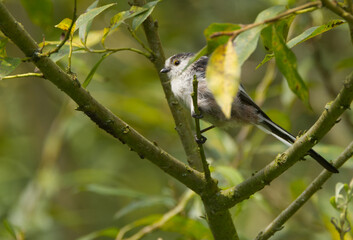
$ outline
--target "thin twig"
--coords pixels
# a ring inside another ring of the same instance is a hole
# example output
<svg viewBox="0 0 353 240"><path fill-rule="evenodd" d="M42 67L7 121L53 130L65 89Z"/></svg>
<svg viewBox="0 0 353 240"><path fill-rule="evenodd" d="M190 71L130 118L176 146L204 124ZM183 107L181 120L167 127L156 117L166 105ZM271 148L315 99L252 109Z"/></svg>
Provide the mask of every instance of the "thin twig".
<svg viewBox="0 0 353 240"><path fill-rule="evenodd" d="M72 46L73 38L73 34L71 34L71 30L70 29L69 40L69 47L68 64L68 72L71 73L71 64L73 48ZM74 10L73 19L71 24L72 26L72 23L76 21L77 4L77 0L74 0Z"/></svg>
<svg viewBox="0 0 353 240"><path fill-rule="evenodd" d="M195 195L195 193L190 190L187 190L183 195L181 198L179 203L172 209L163 215L159 220L154 223L143 228L137 232L137 233L130 237L125 239L126 240L136 240L140 239L146 235L160 228L165 224L172 218L184 210L186 205ZM132 229L134 227L128 225L129 227L128 226L124 232L122 228L121 230L116 238L116 240L122 240L126 232Z"/></svg>
<svg viewBox="0 0 353 240"><path fill-rule="evenodd" d="M77 0L74 0L74 9L73 18L70 26L67 32L66 33L64 38L58 46L52 50L45 53L39 55L41 58L41 56L45 56L47 57L54 53L57 53L65 44L67 40L71 37L71 33L72 29L75 25L77 9ZM71 50L71 46L72 44L71 42L70 47L70 52ZM71 41L72 42L72 39Z"/></svg>
<svg viewBox="0 0 353 240"><path fill-rule="evenodd" d="M127 27L129 31L132 36L141 46L143 48L146 50L152 55L154 54L152 50L147 46L143 43L143 41L138 38L135 32L135 31L132 30L130 26L127 25Z"/></svg>
<svg viewBox="0 0 353 240"><path fill-rule="evenodd" d="M347 0L348 10L352 15L353 13L353 1L351 0Z"/></svg>
<svg viewBox="0 0 353 240"><path fill-rule="evenodd" d="M149 59L151 58L151 54L145 52L135 48L125 47L127 48L108 48L99 50L94 49L84 48L84 50L85 50L91 53L100 53L98 54L104 53L113 52L113 53L121 51L131 51L139 54L144 56ZM73 51L78 51L83 50L81 49L77 49Z"/></svg>
<svg viewBox="0 0 353 240"><path fill-rule="evenodd" d="M203 146L203 144L201 141L202 138L204 138L201 134L200 123L200 119L197 117L195 117L196 138L200 141L197 141L198 149L198 150L200 154L204 172L206 181L211 184L211 176L208 164L206 158ZM199 109L198 104L198 81L196 75L194 75L193 82L193 91L191 95L192 96L194 111L195 115L200 116L202 114Z"/></svg>
<svg viewBox="0 0 353 240"><path fill-rule="evenodd" d="M19 74L6 76L1 78L1 80L10 79L20 78L33 77L37 77L44 78L44 75L41 73L26 73L22 74Z"/></svg>
<svg viewBox="0 0 353 240"><path fill-rule="evenodd" d="M324 170L312 182L302 193L298 198L294 201L283 211L267 226L265 230L260 233L256 238L256 240L264 240L268 239L275 234L275 233L283 228L283 224L295 214L312 196L316 192L321 189L322 185L331 177L332 173ZM340 167L348 160L352 157L353 153L353 142L351 142L348 147L344 150L334 163L334 167Z"/></svg>
<svg viewBox="0 0 353 240"><path fill-rule="evenodd" d="M226 36L230 36L234 38L238 35L243 32L261 25L269 23L278 21L283 19L289 17L294 14L300 14L305 13L311 11L313 11L322 6L321 1L314 1L316 2L311 2L288 10L274 17L265 20L261 22L244 25L242 28L234 31L223 31L214 33L209 37L213 38L226 35Z"/></svg>

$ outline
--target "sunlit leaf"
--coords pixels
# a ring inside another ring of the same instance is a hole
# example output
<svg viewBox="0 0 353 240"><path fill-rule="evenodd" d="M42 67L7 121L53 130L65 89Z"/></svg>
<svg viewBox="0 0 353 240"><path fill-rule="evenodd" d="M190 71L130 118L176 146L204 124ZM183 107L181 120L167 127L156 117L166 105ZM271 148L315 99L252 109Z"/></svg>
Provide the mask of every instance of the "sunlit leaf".
<svg viewBox="0 0 353 240"><path fill-rule="evenodd" d="M100 7L91 9L88 11L79 16L77 20L76 21L76 25L75 30L76 30L84 26L89 22L94 19L94 18L105 10L115 5L116 5L116 3L112 3Z"/></svg>
<svg viewBox="0 0 353 240"><path fill-rule="evenodd" d="M64 31L68 31L71 25L72 21L71 19L67 18L66 18L62 20L59 24L55 25L55 27L60 29ZM75 27L75 23L73 27L72 26L71 34L73 34Z"/></svg>
<svg viewBox="0 0 353 240"><path fill-rule="evenodd" d="M310 28L306 30L301 34L294 38L289 41L288 41L287 45L291 48L297 45L310 39L328 31L347 22L343 21L344 20L332 20L328 23L323 25Z"/></svg>
<svg viewBox="0 0 353 240"><path fill-rule="evenodd" d="M85 46L87 39L88 33L92 24L93 19L90 20L84 23L83 24L79 29L79 36L81 41ZM99 2L99 0L95 0L87 9L86 12L88 12L93 9L96 8Z"/></svg>
<svg viewBox="0 0 353 240"><path fill-rule="evenodd" d="M4 58L0 58L0 79L6 76L16 69L20 64L21 63L21 59L19 58L6 57Z"/></svg>
<svg viewBox="0 0 353 240"><path fill-rule="evenodd" d="M221 108L226 117L230 119L231 112L231 108L233 100L238 90L240 77L240 69L238 64L237 57L236 53L233 47L233 43L228 40L227 44L219 46L212 54L210 58L208 66L206 72L208 83L210 89L214 95L217 102Z"/></svg>
<svg viewBox="0 0 353 240"><path fill-rule="evenodd" d="M46 27L51 26L52 22L53 10L53 1L51 0L21 0L22 5L23 5L27 12L32 22L37 25L42 27Z"/></svg>
<svg viewBox="0 0 353 240"><path fill-rule="evenodd" d="M82 85L83 88L86 88L88 86L92 79L95 73L99 66L103 61L104 59L110 55L111 55L111 52L109 53L104 54L101 58L94 66L89 73Z"/></svg>
<svg viewBox="0 0 353 240"><path fill-rule="evenodd" d="M301 34L287 42L287 47L291 48L310 39L328 31L346 22L342 20L333 20L328 23L323 25L310 28L306 30ZM262 61L256 68L257 69L258 68L275 56L272 53L268 53Z"/></svg>
<svg viewBox="0 0 353 240"><path fill-rule="evenodd" d="M140 209L144 209L155 206L165 206L169 208L175 205L175 201L171 198L170 197L166 197L160 196L162 197L156 196L158 197L144 197L143 199L135 201L121 209L113 216L116 218L120 218L126 215L127 214Z"/></svg>
<svg viewBox="0 0 353 240"><path fill-rule="evenodd" d="M254 51L256 48L261 31L266 25L264 25L264 24L244 32L240 34L239 35L235 40L235 50L238 56L238 62L239 66L243 66L242 65L249 57ZM267 19L274 17L285 10L286 8L283 6L273 6L261 12L257 17L255 21L255 23L262 22Z"/></svg>
<svg viewBox="0 0 353 240"><path fill-rule="evenodd" d="M276 59L276 63L280 71L286 79L290 88L305 104L310 109L309 97L309 93L307 88L303 80L299 74L297 70L297 65L296 58L293 52L289 49L285 43L284 39L277 33L276 25L273 25L272 35L273 41L272 40L274 54Z"/></svg>
<svg viewBox="0 0 353 240"><path fill-rule="evenodd" d="M155 7L161 0L157 0L155 1L149 2L143 6L141 7L148 10L146 11L136 15L133 19L132 26L132 28L135 32L138 28L147 18L153 11Z"/></svg>
<svg viewBox="0 0 353 240"><path fill-rule="evenodd" d="M221 36L213 38L210 37L213 33L225 31L232 31L237 30L241 28L240 25L236 24L226 23L213 23L207 27L204 31L204 34L206 38L207 42L207 54L211 54L217 47L221 45L226 44L230 37L231 36Z"/></svg>
<svg viewBox="0 0 353 240"><path fill-rule="evenodd" d="M99 237L107 237L112 238L112 239L116 237L119 232L120 231L116 228L115 228L111 227L113 228L108 228L93 232L79 238L76 240L93 240L98 238Z"/></svg>

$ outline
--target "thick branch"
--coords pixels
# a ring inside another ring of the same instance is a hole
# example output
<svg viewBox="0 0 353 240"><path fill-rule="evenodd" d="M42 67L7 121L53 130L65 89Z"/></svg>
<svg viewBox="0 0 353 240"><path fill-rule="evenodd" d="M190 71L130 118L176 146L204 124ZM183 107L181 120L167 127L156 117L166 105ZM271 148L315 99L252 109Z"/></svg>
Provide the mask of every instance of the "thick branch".
<svg viewBox="0 0 353 240"><path fill-rule="evenodd" d="M248 179L234 187L223 191L212 199L208 200L215 202L220 209L227 209L244 200L250 197L250 196L263 188L289 168L303 156L335 125L337 120L343 112L349 108L353 98L353 71L347 78L344 83L344 85L339 94L333 102L327 105L325 109L315 124L311 127L307 133L302 136L285 152L276 158L276 160L271 163Z"/></svg>
<svg viewBox="0 0 353 240"><path fill-rule="evenodd" d="M144 22L143 26L145 33L149 46L153 52L154 56L152 61L159 74L159 77L162 84L163 89L171 111L176 125L176 129L180 137L188 159L189 164L196 169L200 171L202 170L202 168L200 156L197 150L197 145L194 140L191 128L190 121L186 121L190 118L186 115L189 115L180 104L177 100L172 93L170 83L168 78L165 74L161 74L159 71L164 67L165 59L164 53L159 36L158 31L158 25L150 15ZM144 0L134 0L134 4L141 6L147 2Z"/></svg>
<svg viewBox="0 0 353 240"><path fill-rule="evenodd" d="M178 180L197 193L203 192L205 187L205 180L202 174L187 166L170 155L155 144L146 139L126 123L112 113L93 98L86 90L81 87L79 82L69 74L65 73L62 69L46 56L40 56L38 50L38 45L24 29L21 24L17 23L13 17L0 1L0 30L18 46L26 56L32 58L34 63L41 71L46 79L48 79L77 103L79 107L78 109L82 111L88 116L101 128L124 143L126 143L130 148L138 153L141 158L145 157L164 171Z"/></svg>
<svg viewBox="0 0 353 240"><path fill-rule="evenodd" d="M321 174L312 181L312 182L300 196L288 206L285 210L281 212L271 224L262 232L257 236L256 240L262 240L269 239L273 235L279 230L282 229L283 224L297 212L312 196L316 192L321 189L322 186L331 176L333 174L325 170L320 173ZM343 165L353 154L353 142L351 142L349 146L344 150L334 163L334 167L339 167Z"/></svg>

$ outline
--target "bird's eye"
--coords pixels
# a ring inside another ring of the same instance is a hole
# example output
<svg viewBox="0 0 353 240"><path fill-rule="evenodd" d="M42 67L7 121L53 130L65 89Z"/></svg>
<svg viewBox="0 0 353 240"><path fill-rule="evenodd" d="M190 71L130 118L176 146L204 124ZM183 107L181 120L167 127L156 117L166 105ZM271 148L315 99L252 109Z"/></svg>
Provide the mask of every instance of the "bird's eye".
<svg viewBox="0 0 353 240"><path fill-rule="evenodd" d="M180 63L180 61L178 60L174 60L173 64L176 66L178 66Z"/></svg>

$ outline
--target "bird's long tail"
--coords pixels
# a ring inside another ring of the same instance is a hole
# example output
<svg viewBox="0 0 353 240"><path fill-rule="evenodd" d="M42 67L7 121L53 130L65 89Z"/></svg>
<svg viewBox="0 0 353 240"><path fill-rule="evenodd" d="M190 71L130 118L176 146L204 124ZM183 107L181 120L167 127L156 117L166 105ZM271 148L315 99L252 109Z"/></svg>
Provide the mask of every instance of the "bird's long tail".
<svg viewBox="0 0 353 240"><path fill-rule="evenodd" d="M271 134L272 135L287 145L291 146L295 141L295 137L285 130L273 122L267 115L263 113L260 119L259 125L255 125L264 131ZM325 159L320 155L312 149L308 150L308 154L327 170L333 173L338 173L339 171Z"/></svg>

